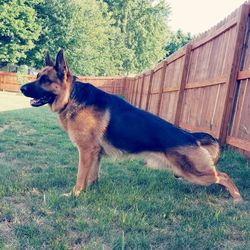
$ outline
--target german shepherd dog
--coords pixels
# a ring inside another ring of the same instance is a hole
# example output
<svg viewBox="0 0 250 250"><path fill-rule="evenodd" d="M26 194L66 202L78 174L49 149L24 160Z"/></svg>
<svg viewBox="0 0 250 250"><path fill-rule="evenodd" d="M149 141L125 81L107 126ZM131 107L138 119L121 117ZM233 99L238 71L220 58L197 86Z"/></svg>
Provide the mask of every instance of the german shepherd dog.
<svg viewBox="0 0 250 250"><path fill-rule="evenodd" d="M133 106L124 100L114 95L105 92L88 83L83 83L79 81L70 72L64 56L63 50L60 50L57 55L55 64L47 53L45 60L46 67L41 70L35 81L26 84L21 87L21 91L25 96L35 98L31 100L31 106L38 107L48 103L53 112L57 113L62 127L68 134L71 140L76 146L79 152L79 162L76 183L72 192L75 196L79 196L81 191L99 179L99 166L102 154L119 156L128 154L141 157L147 159L153 159L159 166L173 170L175 175L196 184L205 185L216 183L220 184L228 190L235 201L241 201L242 197L234 183L226 173L221 172L216 169L216 164L218 160L220 151L218 142L211 135L204 133L190 133L179 128L156 116Z"/></svg>

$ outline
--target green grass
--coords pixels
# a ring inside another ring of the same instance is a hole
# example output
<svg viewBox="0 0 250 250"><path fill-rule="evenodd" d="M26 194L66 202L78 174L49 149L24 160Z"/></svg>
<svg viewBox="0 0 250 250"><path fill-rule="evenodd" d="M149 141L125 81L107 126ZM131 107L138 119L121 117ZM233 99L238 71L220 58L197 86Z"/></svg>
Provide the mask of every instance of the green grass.
<svg viewBox="0 0 250 250"><path fill-rule="evenodd" d="M250 215L249 211L250 189L250 164L243 156L228 150L224 152L219 163L219 169L228 172L239 188L245 200L244 204L234 204L230 196L222 187L215 185L204 187L190 184L176 180L171 173L144 168L141 160L129 160L117 161L107 158L102 159L101 179L78 198L61 196L64 192L69 192L74 185L78 160L78 153L65 134L59 127L55 115L46 108L37 109L33 108L16 111L0 113L0 249L250 249Z"/></svg>

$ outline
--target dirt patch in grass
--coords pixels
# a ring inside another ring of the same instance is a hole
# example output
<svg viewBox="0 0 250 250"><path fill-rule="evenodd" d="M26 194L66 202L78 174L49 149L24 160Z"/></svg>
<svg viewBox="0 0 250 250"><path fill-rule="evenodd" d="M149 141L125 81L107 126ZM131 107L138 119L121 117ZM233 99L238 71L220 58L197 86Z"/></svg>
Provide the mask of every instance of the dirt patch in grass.
<svg viewBox="0 0 250 250"><path fill-rule="evenodd" d="M5 125L1 126L0 127L0 133L3 133L10 129L14 130L16 131L16 135L19 136L24 136L29 135L35 132L36 132L36 130L32 128L27 128L27 127L23 122L19 121L15 121L11 122Z"/></svg>
<svg viewBox="0 0 250 250"><path fill-rule="evenodd" d="M0 91L0 112L12 110L14 110L26 108L30 108L30 103L27 97L22 96L20 93L16 93L4 92Z"/></svg>
<svg viewBox="0 0 250 250"><path fill-rule="evenodd" d="M15 227L20 224L28 221L30 213L27 205L25 202L25 198L21 199L17 199L16 197L7 197L1 200L0 211L0 235L3 240L4 240L6 249L17 249L18 244L18 240L15 234Z"/></svg>
<svg viewBox="0 0 250 250"><path fill-rule="evenodd" d="M4 236L5 237L9 237L9 236L11 233L11 223L6 220L5 220L1 222L0 223L0 235Z"/></svg>
<svg viewBox="0 0 250 250"><path fill-rule="evenodd" d="M0 126L0 133L4 132L5 130L9 128L9 125L3 125L5 126Z"/></svg>

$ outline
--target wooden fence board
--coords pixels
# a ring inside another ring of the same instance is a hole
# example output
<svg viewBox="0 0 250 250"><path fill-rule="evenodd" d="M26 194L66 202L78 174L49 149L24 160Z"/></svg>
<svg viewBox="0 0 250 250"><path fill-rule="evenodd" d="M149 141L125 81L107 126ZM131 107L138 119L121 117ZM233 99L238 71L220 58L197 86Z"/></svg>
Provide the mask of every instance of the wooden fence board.
<svg viewBox="0 0 250 250"><path fill-rule="evenodd" d="M148 93L150 82L151 75L149 74L144 74L144 83L142 91L142 95L141 106L139 106L143 109L146 109Z"/></svg>
<svg viewBox="0 0 250 250"><path fill-rule="evenodd" d="M220 135L219 137L222 142L226 142L227 135L229 127L229 122L230 118L233 108L233 101L236 88L236 85L238 73L240 69L240 61L243 47L246 29L248 21L249 11L249 9L250 5L246 4L244 4L241 8L239 15L239 21L237 26L237 30L235 42L235 47L233 51L233 58L231 66L231 70L229 74L228 81L228 85L225 103L223 111L222 122L220 128Z"/></svg>
<svg viewBox="0 0 250 250"><path fill-rule="evenodd" d="M151 93L152 85L153 78L154 74L154 70L151 70L150 75L148 89L147 97L146 101L146 105L145 110L148 111L149 111L149 105Z"/></svg>
<svg viewBox="0 0 250 250"><path fill-rule="evenodd" d="M93 83L92 84L95 86L103 90L113 94L122 95L123 91L124 77L80 77L82 76L78 77L80 81ZM1 72L0 70L0 90L4 91L8 91L19 92L19 90L21 85L22 84L18 83L17 75L16 73L8 72ZM23 75L25 76L21 76L28 81L32 81L37 77L33 75Z"/></svg>
<svg viewBox="0 0 250 250"><path fill-rule="evenodd" d="M178 99L176 101L176 112L174 120L174 122L178 127L179 125L181 114L183 104L184 92L186 86L188 74L188 69L190 61L190 57L192 48L192 45L188 44L190 45L187 45L185 53L185 57L183 63L182 73L180 81L180 86L178 95Z"/></svg>

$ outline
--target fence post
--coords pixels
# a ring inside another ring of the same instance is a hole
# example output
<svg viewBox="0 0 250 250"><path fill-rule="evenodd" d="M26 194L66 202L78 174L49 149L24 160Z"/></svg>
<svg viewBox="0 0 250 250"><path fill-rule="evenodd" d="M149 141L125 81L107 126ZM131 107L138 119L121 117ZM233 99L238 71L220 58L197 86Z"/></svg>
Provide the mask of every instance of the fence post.
<svg viewBox="0 0 250 250"><path fill-rule="evenodd" d="M127 89L127 101L130 102L130 98L131 86L131 77L127 79L127 86L128 84Z"/></svg>
<svg viewBox="0 0 250 250"><path fill-rule="evenodd" d="M6 75L4 75L3 80L3 85L2 90L5 91L6 85L6 77L7 79ZM8 88L7 89L8 91Z"/></svg>
<svg viewBox="0 0 250 250"><path fill-rule="evenodd" d="M165 60L163 63L162 73L161 75L160 82L159 99L158 101L156 114L159 116L160 112L160 108L163 94L163 91L165 79L165 75L167 67L168 62Z"/></svg>
<svg viewBox="0 0 250 250"><path fill-rule="evenodd" d="M122 91L121 95L123 95L127 100L127 95L126 97L127 93L127 78L126 75L123 79L122 87Z"/></svg>
<svg viewBox="0 0 250 250"><path fill-rule="evenodd" d="M180 122L182 108L183 104L184 92L185 88L188 78L188 72L190 59L192 48L192 44L188 44L186 47L186 49L184 61L182 73L179 92L177 103L176 112L175 116L174 123L176 126L179 126Z"/></svg>
<svg viewBox="0 0 250 250"><path fill-rule="evenodd" d="M133 101L133 95L134 91L133 93L134 89L135 78L134 76L131 80L131 84L130 82L131 86L130 91L130 102L132 105Z"/></svg>
<svg viewBox="0 0 250 250"><path fill-rule="evenodd" d="M136 84L138 76L136 76L135 78L134 76L134 81L132 93L132 100L131 102L134 106L135 104L136 97L136 93L135 93L137 88L137 84Z"/></svg>
<svg viewBox="0 0 250 250"><path fill-rule="evenodd" d="M153 77L154 73L154 70L151 70L150 73L149 88L148 89L147 98L145 110L148 111L150 110L148 110L149 106L149 101L151 92L152 84Z"/></svg>
<svg viewBox="0 0 250 250"><path fill-rule="evenodd" d="M133 104L133 97L134 93L135 81L135 77L133 77L131 81L131 90L130 99L130 103Z"/></svg>
<svg viewBox="0 0 250 250"><path fill-rule="evenodd" d="M116 90L116 86L114 85L116 85L114 81L112 81L112 94L115 94Z"/></svg>
<svg viewBox="0 0 250 250"><path fill-rule="evenodd" d="M134 105L137 106L138 93L139 89L139 80L141 76L138 76L137 79L137 84L136 88L135 97Z"/></svg>
<svg viewBox="0 0 250 250"><path fill-rule="evenodd" d="M4 75L1 74L1 71L0 73L0 91L4 90L3 89L3 83Z"/></svg>
<svg viewBox="0 0 250 250"><path fill-rule="evenodd" d="M139 104L139 108L141 108L142 101L143 95L144 86L145 80L145 74L143 74L142 77L142 84L140 96Z"/></svg>
<svg viewBox="0 0 250 250"><path fill-rule="evenodd" d="M226 92L226 97L223 109L222 118L219 133L219 138L222 143L226 143L227 136L230 123L230 118L232 113L236 87L237 83L237 79L238 73L240 69L240 62L241 56L243 49L245 35L247 24L248 17L249 13L249 4L243 4L240 11L239 15L238 24L236 35L236 39L234 49L231 67L230 73L227 82L228 84Z"/></svg>

